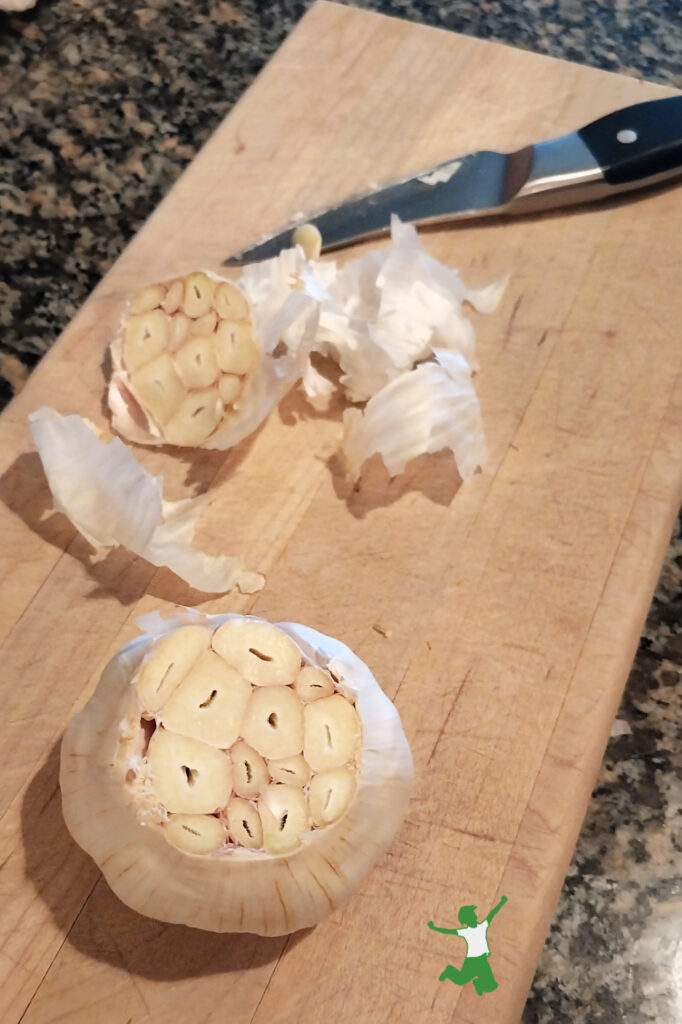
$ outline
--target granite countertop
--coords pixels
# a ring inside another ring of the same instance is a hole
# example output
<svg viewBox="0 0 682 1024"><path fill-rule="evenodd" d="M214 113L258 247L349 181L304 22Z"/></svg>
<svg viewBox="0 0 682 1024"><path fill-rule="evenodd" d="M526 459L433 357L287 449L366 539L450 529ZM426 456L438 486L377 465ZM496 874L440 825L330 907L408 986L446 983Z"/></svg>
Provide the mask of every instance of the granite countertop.
<svg viewBox="0 0 682 1024"><path fill-rule="evenodd" d="M37 7L22 14L0 15L0 140L0 245L3 274L0 283L0 408L23 380L309 4L300 0L143 0L137 5L107 0L38 0ZM672 1024L682 1023L682 777L680 696L682 679L682 526L678 523L575 853L523 1017L524 1024L609 1024L613 1022ZM678 0L364 0L356 5L682 88L682 19Z"/></svg>

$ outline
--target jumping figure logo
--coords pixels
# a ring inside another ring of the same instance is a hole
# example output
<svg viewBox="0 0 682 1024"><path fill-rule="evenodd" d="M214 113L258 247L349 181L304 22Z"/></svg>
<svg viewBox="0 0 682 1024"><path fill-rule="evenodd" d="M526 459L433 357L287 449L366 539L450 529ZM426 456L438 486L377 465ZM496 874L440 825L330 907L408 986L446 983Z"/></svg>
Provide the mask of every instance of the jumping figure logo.
<svg viewBox="0 0 682 1024"><path fill-rule="evenodd" d="M428 921L428 927L435 931L445 934L457 934L465 939L467 946L467 954L460 970L449 963L439 977L439 981L450 980L455 984L462 986L473 980L474 987L479 996L485 993L494 991L498 985L488 961L490 953L487 937L487 930L493 918L507 901L507 897L503 896L500 901L481 922L477 922L476 907L472 905L462 906L459 911L459 921L465 927L452 929L437 927L432 921Z"/></svg>

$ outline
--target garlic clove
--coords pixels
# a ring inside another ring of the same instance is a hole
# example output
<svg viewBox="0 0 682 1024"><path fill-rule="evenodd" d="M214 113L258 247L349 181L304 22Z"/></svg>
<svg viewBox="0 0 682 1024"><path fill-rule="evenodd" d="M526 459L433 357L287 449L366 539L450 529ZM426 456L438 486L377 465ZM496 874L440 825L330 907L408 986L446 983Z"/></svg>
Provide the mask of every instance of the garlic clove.
<svg viewBox="0 0 682 1024"><path fill-rule="evenodd" d="M187 274L184 283L184 293L181 308L186 315L194 319L198 319L206 314L211 310L216 282L202 271Z"/></svg>
<svg viewBox="0 0 682 1024"><path fill-rule="evenodd" d="M130 316L127 320L123 336L122 353L124 362L129 372L134 372L163 352L167 344L168 338L168 326L166 317L161 310L154 309Z"/></svg>
<svg viewBox="0 0 682 1024"><path fill-rule="evenodd" d="M169 316L177 313L183 300L184 292L184 283L182 279L175 279L169 283L166 292L165 297L161 303L161 307Z"/></svg>
<svg viewBox="0 0 682 1024"><path fill-rule="evenodd" d="M211 310L198 319L190 321L190 326L189 331L190 335L209 337L214 333L218 320L216 313Z"/></svg>
<svg viewBox="0 0 682 1024"><path fill-rule="evenodd" d="M166 290L161 284L153 284L142 289L135 297L132 303L132 307L133 313L138 314L147 312L158 308L162 303L166 295Z"/></svg>
<svg viewBox="0 0 682 1024"><path fill-rule="evenodd" d="M223 320L236 321L247 320L249 316L249 308L246 298L237 287L229 282L221 282L216 288L213 299L213 307L219 317Z"/></svg>
<svg viewBox="0 0 682 1024"><path fill-rule="evenodd" d="M328 674L313 666L304 666L299 673L294 682L294 687L297 694L304 703L309 703L324 697L331 696L334 692L334 683Z"/></svg>
<svg viewBox="0 0 682 1024"><path fill-rule="evenodd" d="M190 335L190 330L193 323L183 312L179 311L172 316L169 327L168 352L175 353L184 343Z"/></svg>
<svg viewBox="0 0 682 1024"><path fill-rule="evenodd" d="M346 810L354 795L356 788L356 773L347 767L341 767L318 773L312 777L309 789L309 804L313 824L318 827L324 827L338 820Z"/></svg>
<svg viewBox="0 0 682 1024"><path fill-rule="evenodd" d="M165 439L172 444L180 446L197 446L209 437L220 421L223 409L216 387L190 392L182 401L174 416L166 421L164 428Z"/></svg>
<svg viewBox="0 0 682 1024"><path fill-rule="evenodd" d="M284 686L256 687L253 692L243 720L242 731L243 738L259 753L267 759L279 759L293 756L301 752L303 747L303 708L294 691Z"/></svg>
<svg viewBox="0 0 682 1024"><path fill-rule="evenodd" d="M257 686L287 685L293 682L301 666L301 654L294 641L282 631L266 622L243 619L230 619L214 633L212 643L213 649L239 672L246 679Z"/></svg>
<svg viewBox="0 0 682 1024"><path fill-rule="evenodd" d="M236 323L231 321L223 320L219 323L214 336L214 343L218 365L223 372L240 375L248 373L252 368L256 358L257 350L252 328L249 323Z"/></svg>
<svg viewBox="0 0 682 1024"><path fill-rule="evenodd" d="M169 816L164 828L166 838L176 847L184 852L199 855L205 855L223 846L227 837L222 822L217 818L211 815L195 814L174 814Z"/></svg>
<svg viewBox="0 0 682 1024"><path fill-rule="evenodd" d="M243 739L231 746L230 753L233 769L233 787L236 794L240 797L251 799L256 797L270 782L269 772L264 759Z"/></svg>
<svg viewBox="0 0 682 1024"><path fill-rule="evenodd" d="M186 735L220 748L229 748L239 737L242 723L251 695L251 686L239 674L210 649L203 653L179 685L163 708L161 715L162 723L166 729Z"/></svg>
<svg viewBox="0 0 682 1024"><path fill-rule="evenodd" d="M342 766L353 758L358 750L361 738L361 726L356 710L350 702L339 693L305 705L304 711L304 740L303 755L313 772L320 772Z"/></svg>
<svg viewBox="0 0 682 1024"><path fill-rule="evenodd" d="M289 785L300 787L307 785L310 779L310 768L302 755L298 754L288 758L272 759L267 762L268 770L273 781Z"/></svg>
<svg viewBox="0 0 682 1024"><path fill-rule="evenodd" d="M135 680L140 701L144 710L154 714L160 710L182 680L201 656L210 647L211 631L204 626L184 626L160 637L153 647L150 656L143 664Z"/></svg>
<svg viewBox="0 0 682 1024"><path fill-rule="evenodd" d="M147 755L150 767L152 787L161 804L171 813L210 814L226 805L232 790L232 766L229 758L224 752L197 740L159 728L154 733L150 741Z"/></svg>
<svg viewBox="0 0 682 1024"><path fill-rule="evenodd" d="M144 407L159 424L167 424L181 407L186 394L184 386L168 353L164 352L131 374L130 380L135 395Z"/></svg>
<svg viewBox="0 0 682 1024"><path fill-rule="evenodd" d="M218 368L211 338L206 336L197 335L192 337L174 354L174 363L184 384L188 388L206 388L215 382L218 376Z"/></svg>
<svg viewBox="0 0 682 1024"><path fill-rule="evenodd" d="M286 854L300 847L303 834L310 829L310 817L306 795L302 790L291 786L274 783L267 787L257 802L263 829L263 845L266 852L273 854Z"/></svg>
<svg viewBox="0 0 682 1024"><path fill-rule="evenodd" d="M228 828L231 839L240 846L252 849L260 849L263 844L263 830L260 816L256 808L246 799L238 797L231 797L226 809Z"/></svg>

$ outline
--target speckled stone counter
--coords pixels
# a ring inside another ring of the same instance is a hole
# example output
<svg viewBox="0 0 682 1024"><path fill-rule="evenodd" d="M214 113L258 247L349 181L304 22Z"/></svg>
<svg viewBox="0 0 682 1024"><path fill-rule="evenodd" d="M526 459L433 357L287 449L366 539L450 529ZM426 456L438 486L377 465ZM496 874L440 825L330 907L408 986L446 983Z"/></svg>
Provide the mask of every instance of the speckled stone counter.
<svg viewBox="0 0 682 1024"><path fill-rule="evenodd" d="M124 0L39 0L37 8L20 15L0 15L0 406L45 351L307 7L301 0L142 0L134 5ZM682 675L682 540L679 529L670 548L634 666L523 1018L525 1024L682 1023L682 747L679 722ZM682 16L679 0L364 0L357 5L682 88Z"/></svg>

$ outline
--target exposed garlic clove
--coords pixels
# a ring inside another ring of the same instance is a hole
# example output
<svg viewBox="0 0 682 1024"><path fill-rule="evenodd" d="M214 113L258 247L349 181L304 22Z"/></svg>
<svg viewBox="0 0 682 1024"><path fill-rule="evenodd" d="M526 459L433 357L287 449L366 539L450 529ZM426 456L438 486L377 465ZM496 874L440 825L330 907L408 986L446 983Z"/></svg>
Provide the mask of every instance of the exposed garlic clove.
<svg viewBox="0 0 682 1024"><path fill-rule="evenodd" d="M215 382L218 376L218 369L213 347L210 337L196 336L190 338L175 354L174 359L175 365L183 382L187 388L208 388Z"/></svg>
<svg viewBox="0 0 682 1024"><path fill-rule="evenodd" d="M204 626L185 626L161 636L152 649L151 655L143 664L134 682L144 711L154 714L160 710L192 667L209 648L211 640L211 630Z"/></svg>
<svg viewBox="0 0 682 1024"><path fill-rule="evenodd" d="M165 423L164 432L167 441L178 446L197 446L207 439L220 421L223 411L216 387L204 390L193 391L186 396L174 416Z"/></svg>
<svg viewBox="0 0 682 1024"><path fill-rule="evenodd" d="M132 374L130 379L135 394L145 410L160 424L168 423L181 406L185 393L185 389L169 354L164 352Z"/></svg>
<svg viewBox="0 0 682 1024"><path fill-rule="evenodd" d="M184 294L181 309L191 318L198 319L210 311L216 286L215 282L203 272L199 271L187 275L184 282Z"/></svg>
<svg viewBox="0 0 682 1024"><path fill-rule="evenodd" d="M303 748L303 707L292 689L282 686L271 686L254 689L243 720L242 734L247 743L265 758L275 760L291 757L301 752Z"/></svg>
<svg viewBox="0 0 682 1024"><path fill-rule="evenodd" d="M304 666L299 673L294 682L294 687L297 694L304 703L309 703L324 697L328 697L334 693L334 685L331 677L320 669L313 666Z"/></svg>
<svg viewBox="0 0 682 1024"><path fill-rule="evenodd" d="M211 650L203 653L179 685L163 708L161 718L165 728L226 750L237 740L251 695L251 685Z"/></svg>
<svg viewBox="0 0 682 1024"><path fill-rule="evenodd" d="M257 810L248 800L232 796L226 808L228 828L231 839L240 846L253 849L260 849L263 844L263 830L260 816Z"/></svg>
<svg viewBox="0 0 682 1024"><path fill-rule="evenodd" d="M213 634L212 647L227 663L232 665L248 681L258 686L288 685L293 682L300 668L301 656L299 649L289 636L270 623L237 618L228 621Z"/></svg>
<svg viewBox="0 0 682 1024"><path fill-rule="evenodd" d="M169 331L168 350L171 352L175 352L182 346L189 336L190 328L193 323L182 311L175 313L171 319Z"/></svg>
<svg viewBox="0 0 682 1024"><path fill-rule="evenodd" d="M218 383L218 391L222 402L225 407L231 406L240 396L242 388L242 378L231 374L221 374Z"/></svg>
<svg viewBox="0 0 682 1024"><path fill-rule="evenodd" d="M301 787L307 785L310 779L310 768L301 754L279 759L271 759L267 763L270 776L274 782Z"/></svg>
<svg viewBox="0 0 682 1024"><path fill-rule="evenodd" d="M169 283L165 297L161 304L161 308L169 315L175 314L180 308L184 294L184 283L182 279L176 279Z"/></svg>
<svg viewBox="0 0 682 1024"><path fill-rule="evenodd" d="M359 717L353 705L341 693L304 705L304 740L303 755L313 772L320 772L339 767L351 760L358 750L361 739L361 729Z"/></svg>
<svg viewBox="0 0 682 1024"><path fill-rule="evenodd" d="M152 284L142 289L134 298L132 304L133 313L138 314L153 310L160 307L166 295L166 291L162 285L158 284Z"/></svg>
<svg viewBox="0 0 682 1024"><path fill-rule="evenodd" d="M240 375L248 373L253 366L256 359L257 349L252 327L249 323L236 323L231 321L223 320L218 324L214 337L214 343L218 365L223 372Z"/></svg>
<svg viewBox="0 0 682 1024"><path fill-rule="evenodd" d="M217 325L218 321L217 315L211 310L200 318L190 321L190 335L207 337L212 335Z"/></svg>
<svg viewBox="0 0 682 1024"><path fill-rule="evenodd" d="M312 777L309 789L309 806L313 824L318 827L323 827L337 821L344 813L352 800L356 787L356 773L347 767L341 767L318 773Z"/></svg>
<svg viewBox="0 0 682 1024"><path fill-rule="evenodd" d="M210 814L226 805L232 791L232 767L229 757L223 751L194 739L158 728L151 739L147 755L150 767L152 787L161 804L171 813Z"/></svg>
<svg viewBox="0 0 682 1024"><path fill-rule="evenodd" d="M224 320L237 321L249 319L249 308L246 298L236 286L228 282L221 282L216 288L213 299L213 307L219 317Z"/></svg>
<svg viewBox="0 0 682 1024"><path fill-rule="evenodd" d="M128 371L132 373L162 353L166 347L168 339L168 329L167 318L161 310L155 309L130 316L126 323L123 336L122 351L123 360Z"/></svg>
<svg viewBox="0 0 682 1024"><path fill-rule="evenodd" d="M291 786L273 783L263 792L258 801L258 807L263 829L263 845L266 852L273 854L286 854L300 847L303 834L310 829L310 817L306 795L302 790Z"/></svg>
<svg viewBox="0 0 682 1024"><path fill-rule="evenodd" d="M184 852L199 855L206 855L223 846L227 837L223 824L219 819L211 815L191 814L172 814L164 826L164 831L167 839L176 847Z"/></svg>
<svg viewBox="0 0 682 1024"><path fill-rule="evenodd" d="M248 799L255 798L270 783L270 777L265 760L245 741L241 740L233 745L230 750L230 756L233 768L233 790L240 797Z"/></svg>
<svg viewBox="0 0 682 1024"><path fill-rule="evenodd" d="M311 260L317 260L320 258L322 246L322 237L318 228L313 223L306 223L298 226L294 231L292 239L294 246L299 245L303 249L306 259Z"/></svg>

